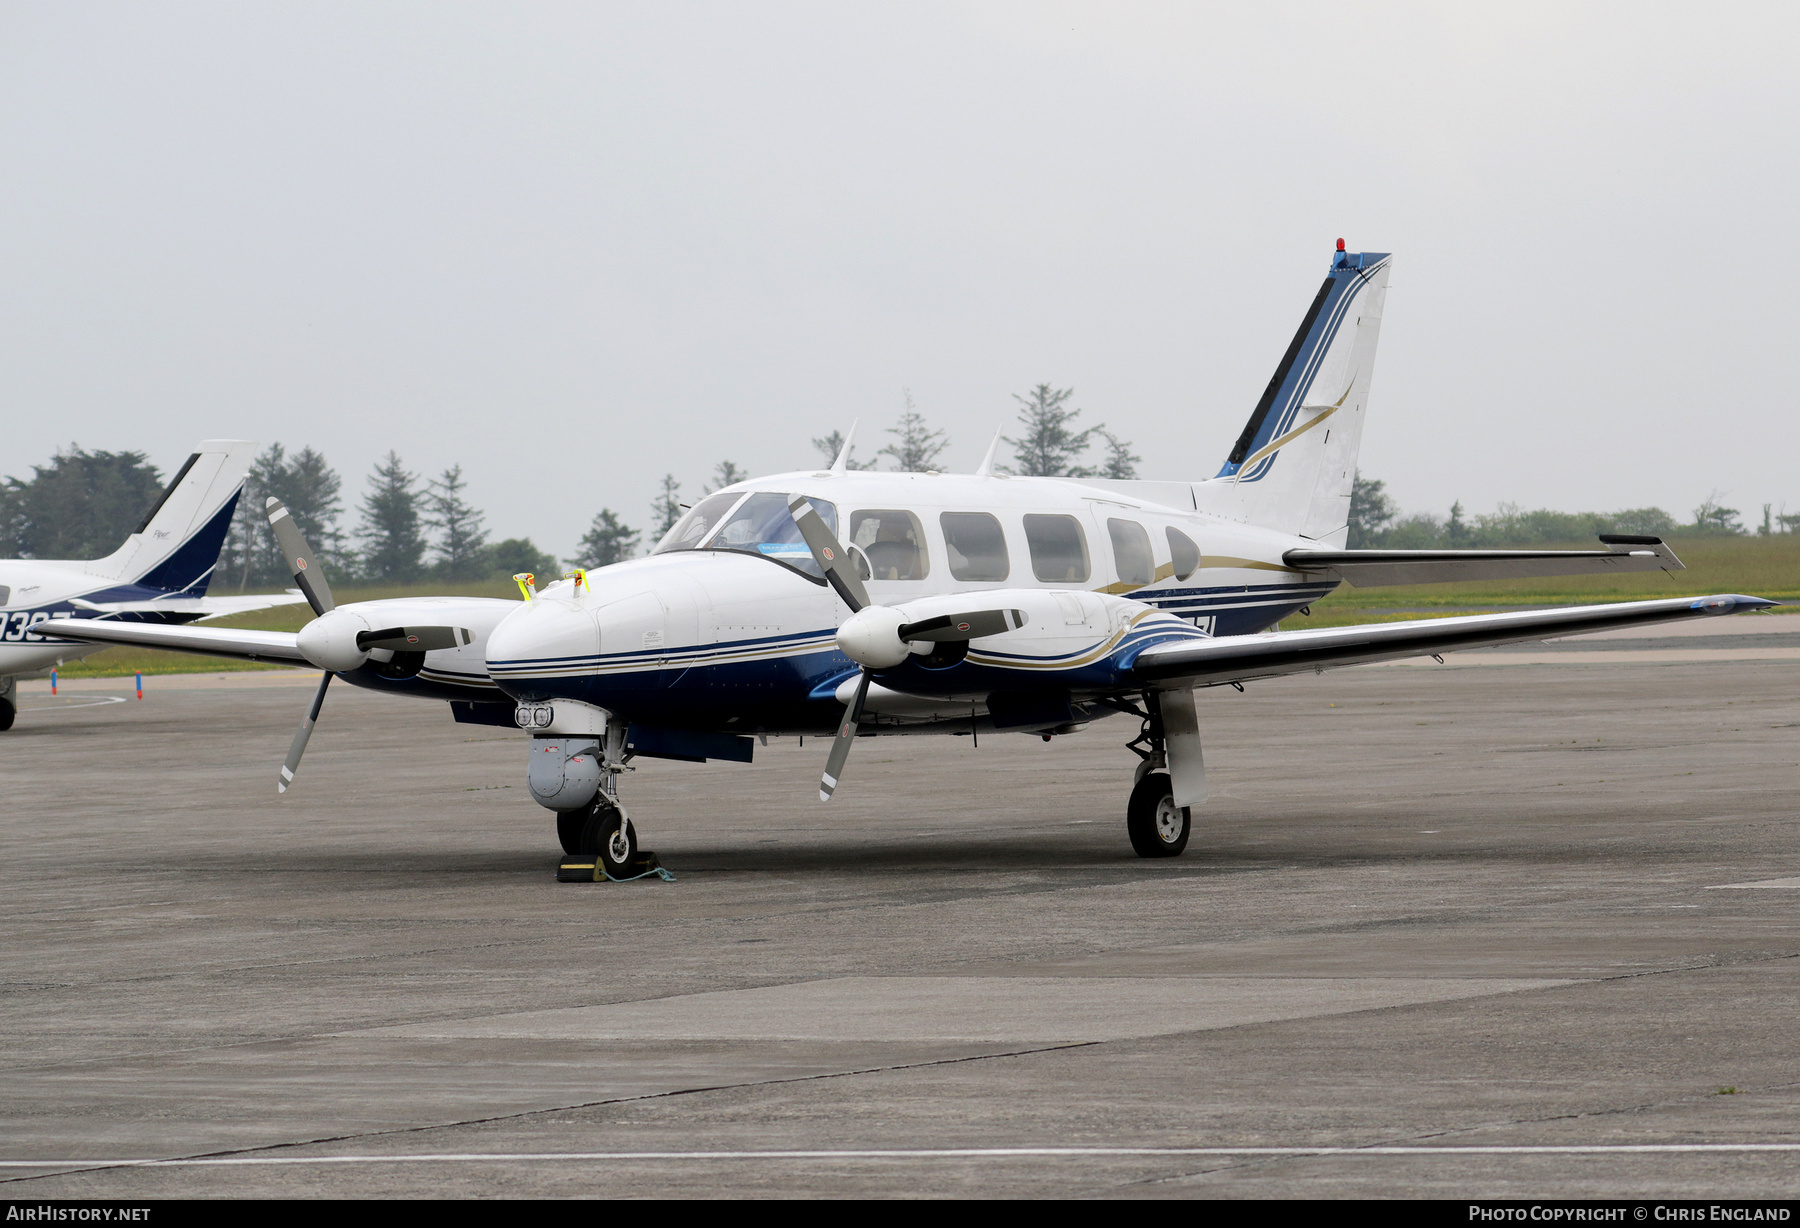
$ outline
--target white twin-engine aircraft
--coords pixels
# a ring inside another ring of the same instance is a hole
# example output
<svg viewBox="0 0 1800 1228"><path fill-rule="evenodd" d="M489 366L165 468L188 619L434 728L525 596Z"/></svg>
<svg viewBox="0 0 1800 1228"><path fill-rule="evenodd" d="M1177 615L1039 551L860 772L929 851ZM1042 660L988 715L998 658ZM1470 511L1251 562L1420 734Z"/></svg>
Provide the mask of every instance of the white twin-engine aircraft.
<svg viewBox="0 0 1800 1228"><path fill-rule="evenodd" d="M635 857L636 831L619 797L618 776L632 756L750 762L757 735L833 735L819 795L833 795L856 736L1004 731L1058 737L1118 713L1131 717L1138 767L1126 810L1130 843L1144 857L1179 855L1206 790L1195 689L1340 666L1763 608L1775 603L1731 594L1309 630L1267 630L1342 584L1363 585L1682 568L1659 538L1608 536L1597 551L1345 551L1349 500L1390 264L1387 254L1346 254L1341 240L1327 276L1218 476L1198 482L1013 477L993 471L993 447L974 475L849 471L846 446L830 469L749 480L705 497L645 557L570 575L540 591L520 576L524 602L446 598L377 601L337 607L293 521L271 500L275 531L319 617L296 634L78 623L66 635L312 665L327 671L280 774L287 789L333 674L374 689L449 700L457 720L519 726L529 732L528 784L535 800L556 813L565 851L594 854L617 877Z"/></svg>
<svg viewBox="0 0 1800 1228"><path fill-rule="evenodd" d="M0 560L0 732L12 727L16 714L15 679L43 674L61 662L101 650L102 642L74 643L67 638L45 639L36 629L53 616L137 624L178 625L198 619L302 602L302 595L207 596L207 592L248 471L255 445L242 440L205 440L178 471L159 500L117 550L99 560Z"/></svg>

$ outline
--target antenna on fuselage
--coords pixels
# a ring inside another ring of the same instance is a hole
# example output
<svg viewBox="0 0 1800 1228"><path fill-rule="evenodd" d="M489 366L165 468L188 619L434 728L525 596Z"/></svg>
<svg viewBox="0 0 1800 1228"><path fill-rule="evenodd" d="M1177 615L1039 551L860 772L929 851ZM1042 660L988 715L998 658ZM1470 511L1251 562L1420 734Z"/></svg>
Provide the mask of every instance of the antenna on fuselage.
<svg viewBox="0 0 1800 1228"><path fill-rule="evenodd" d="M1003 427L997 428L993 439L982 461L974 472L974 476L993 476L993 468L998 446L1001 441Z"/></svg>
<svg viewBox="0 0 1800 1228"><path fill-rule="evenodd" d="M831 466L829 472L835 475L844 474L847 470L855 433L859 420L853 420L851 428L846 434L840 451Z"/></svg>

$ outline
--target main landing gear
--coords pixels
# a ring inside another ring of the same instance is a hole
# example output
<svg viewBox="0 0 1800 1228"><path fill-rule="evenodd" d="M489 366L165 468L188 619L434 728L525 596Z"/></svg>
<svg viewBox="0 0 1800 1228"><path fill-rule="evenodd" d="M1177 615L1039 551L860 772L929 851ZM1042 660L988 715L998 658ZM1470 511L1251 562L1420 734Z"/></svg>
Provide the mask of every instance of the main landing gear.
<svg viewBox="0 0 1800 1228"><path fill-rule="evenodd" d="M1146 693L1144 709L1118 705L1144 720L1140 733L1127 747L1141 758L1127 808L1127 832L1134 851L1143 858L1177 857L1184 851L1191 831L1191 806L1177 805L1170 755L1173 750L1180 761L1174 770L1188 774L1190 792L1197 776L1200 782L1198 800L1205 798L1191 691L1163 695ZM1174 729L1164 726L1167 717Z"/></svg>

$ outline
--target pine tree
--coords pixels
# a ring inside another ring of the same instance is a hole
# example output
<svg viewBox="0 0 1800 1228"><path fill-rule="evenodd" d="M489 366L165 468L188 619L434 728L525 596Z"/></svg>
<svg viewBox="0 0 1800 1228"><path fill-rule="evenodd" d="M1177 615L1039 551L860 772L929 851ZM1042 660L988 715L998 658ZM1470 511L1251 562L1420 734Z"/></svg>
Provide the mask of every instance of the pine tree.
<svg viewBox="0 0 1800 1228"><path fill-rule="evenodd" d="M845 437L842 431L834 430L825 436L812 438L812 443L824 458L826 466L833 464L843 448ZM846 463L846 469L857 471L871 470L876 467L873 461L860 461L855 459L853 446L851 456Z"/></svg>
<svg viewBox="0 0 1800 1228"><path fill-rule="evenodd" d="M48 466L34 466L31 480L7 479L6 528L13 557L47 559L91 559L105 556L120 546L162 496L164 483L143 452L89 452L73 443L67 451L58 451Z"/></svg>
<svg viewBox="0 0 1800 1228"><path fill-rule="evenodd" d="M1381 480L1363 479L1359 470L1354 476L1348 518L1349 525L1347 549L1363 549L1377 543L1378 536L1396 516L1399 510L1390 496L1385 494L1385 482Z"/></svg>
<svg viewBox="0 0 1800 1228"><path fill-rule="evenodd" d="M679 500L680 486L672 474L666 474L662 480L660 493L652 504L654 531L659 541L681 518L684 513Z"/></svg>
<svg viewBox="0 0 1800 1228"><path fill-rule="evenodd" d="M1142 458L1130 452L1130 442L1120 440L1116 435L1102 428L1096 428L1096 432L1106 441L1107 455L1096 476L1112 479L1129 480L1138 478L1137 464Z"/></svg>
<svg viewBox="0 0 1800 1228"><path fill-rule="evenodd" d="M240 590L253 583L259 586L293 584L291 566L283 559L267 521L266 498L280 498L305 538L334 571L343 567L343 536L335 524L341 512L339 477L319 452L307 447L289 457L280 443L273 443L252 463L219 564L219 574L235 578Z"/></svg>
<svg viewBox="0 0 1800 1228"><path fill-rule="evenodd" d="M630 558L635 554L641 533L621 523L615 513L609 509L602 509L595 517L588 532L581 540L576 557L567 561L573 566L588 568L599 568Z"/></svg>
<svg viewBox="0 0 1800 1228"><path fill-rule="evenodd" d="M714 484L704 488L704 492L709 494L734 484L745 479L749 475L730 460L722 460L715 469Z"/></svg>
<svg viewBox="0 0 1800 1228"><path fill-rule="evenodd" d="M368 490L361 504L362 523L356 534L364 541L362 572L365 578L403 584L420 577L426 543L420 531L420 497L415 488L416 475L406 471L398 455L391 450L369 477Z"/></svg>
<svg viewBox="0 0 1800 1228"><path fill-rule="evenodd" d="M487 535L483 525L483 514L465 500L462 493L466 487L459 464L444 471L439 480L431 482L424 500L428 512L424 523L438 530L440 535L435 547L438 557L438 570L448 580L472 579L483 571L483 550Z"/></svg>
<svg viewBox="0 0 1800 1228"><path fill-rule="evenodd" d="M904 409L897 425L887 432L897 436L897 441L884 446L877 455L891 455L895 461L895 470L902 472L926 472L935 470L937 459L950 444L946 434L943 430L930 431L922 415L918 413L909 390L903 389Z"/></svg>
<svg viewBox="0 0 1800 1228"><path fill-rule="evenodd" d="M1072 429L1073 420L1083 411L1066 407L1074 389L1054 390L1047 383L1036 386L1028 396L1014 395L1020 406L1019 420L1025 428L1019 438L1006 437L1005 441L1014 446L1018 473L1023 476L1092 476L1091 471L1074 464L1089 445L1090 436L1103 428L1097 425L1078 432Z"/></svg>

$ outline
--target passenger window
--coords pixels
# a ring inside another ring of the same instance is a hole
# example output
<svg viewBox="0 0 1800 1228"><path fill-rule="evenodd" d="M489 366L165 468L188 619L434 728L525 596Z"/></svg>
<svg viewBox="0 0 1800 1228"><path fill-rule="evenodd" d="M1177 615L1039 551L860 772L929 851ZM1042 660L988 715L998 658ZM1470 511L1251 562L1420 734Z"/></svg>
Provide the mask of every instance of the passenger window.
<svg viewBox="0 0 1800 1228"><path fill-rule="evenodd" d="M1187 536L1173 527L1168 527L1166 533L1171 552L1172 569L1177 579L1184 581L1200 568L1201 556L1199 547Z"/></svg>
<svg viewBox="0 0 1800 1228"><path fill-rule="evenodd" d="M0 606L4 606L8 604L10 600L10 586L0 585Z"/></svg>
<svg viewBox="0 0 1800 1228"><path fill-rule="evenodd" d="M1034 514L1024 516L1025 532L1035 575L1038 580L1050 583L1085 583L1089 577L1090 571L1085 535L1077 518L1067 515Z"/></svg>
<svg viewBox="0 0 1800 1228"><path fill-rule="evenodd" d="M1153 581L1155 568L1150 540L1147 532L1140 523L1118 519L1108 519L1107 525L1119 581L1135 585L1147 585Z"/></svg>
<svg viewBox="0 0 1800 1228"><path fill-rule="evenodd" d="M912 512L900 510L858 510L850 518L850 544L859 548L868 561L872 580L923 580L929 572L929 561L920 523Z"/></svg>
<svg viewBox="0 0 1800 1228"><path fill-rule="evenodd" d="M946 512L941 514L940 521L946 540L950 569L954 579L968 581L1004 581L1011 572L1007 549L999 521L991 514Z"/></svg>

